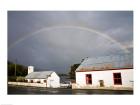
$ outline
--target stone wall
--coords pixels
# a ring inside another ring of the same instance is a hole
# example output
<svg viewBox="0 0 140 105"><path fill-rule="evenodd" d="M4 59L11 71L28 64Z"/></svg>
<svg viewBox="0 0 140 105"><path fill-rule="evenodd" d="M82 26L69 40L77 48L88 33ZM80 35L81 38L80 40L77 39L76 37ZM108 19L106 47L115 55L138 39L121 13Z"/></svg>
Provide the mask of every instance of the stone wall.
<svg viewBox="0 0 140 105"><path fill-rule="evenodd" d="M12 85L16 85L29 86L42 87L46 87L46 84L42 83L31 83L19 82L8 82L8 84Z"/></svg>

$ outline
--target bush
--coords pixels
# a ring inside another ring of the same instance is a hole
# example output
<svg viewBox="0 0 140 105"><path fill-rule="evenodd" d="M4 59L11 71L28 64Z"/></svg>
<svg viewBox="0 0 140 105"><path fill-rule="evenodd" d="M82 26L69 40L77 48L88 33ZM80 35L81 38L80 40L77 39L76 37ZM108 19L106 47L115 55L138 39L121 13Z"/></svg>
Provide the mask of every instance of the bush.
<svg viewBox="0 0 140 105"><path fill-rule="evenodd" d="M9 76L8 79L9 82L27 82L24 77L18 76L20 77L13 76Z"/></svg>
<svg viewBox="0 0 140 105"><path fill-rule="evenodd" d="M16 82L26 82L24 77L20 77L22 76L16 78Z"/></svg>
<svg viewBox="0 0 140 105"><path fill-rule="evenodd" d="M9 76L8 79L8 81L12 82L16 82L17 77L15 76Z"/></svg>

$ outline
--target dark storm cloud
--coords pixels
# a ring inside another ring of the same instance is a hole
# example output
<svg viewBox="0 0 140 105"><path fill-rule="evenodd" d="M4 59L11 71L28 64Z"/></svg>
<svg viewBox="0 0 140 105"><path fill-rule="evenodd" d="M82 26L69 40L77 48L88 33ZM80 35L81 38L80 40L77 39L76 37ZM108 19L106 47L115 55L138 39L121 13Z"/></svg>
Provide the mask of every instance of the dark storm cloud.
<svg viewBox="0 0 140 105"><path fill-rule="evenodd" d="M123 47L131 48L133 49L133 11L126 11L94 12L68 12L64 11L60 12L44 12L10 11L8 14L8 49L9 47L8 54L8 60L15 61L16 58L19 63L27 65L33 65L37 68L43 69L47 68L52 70L56 70L58 72L68 72L69 66L75 63L79 63L83 58L88 57L107 55L121 53L125 52L117 44L110 41L104 37L102 37L96 33L90 32L86 30L77 28L74 28L78 26L96 30L99 32L104 33L111 37L117 41L122 44ZM47 28L57 26L74 26L70 28L62 28L64 27L47 29ZM39 31L41 29L45 30Z"/></svg>

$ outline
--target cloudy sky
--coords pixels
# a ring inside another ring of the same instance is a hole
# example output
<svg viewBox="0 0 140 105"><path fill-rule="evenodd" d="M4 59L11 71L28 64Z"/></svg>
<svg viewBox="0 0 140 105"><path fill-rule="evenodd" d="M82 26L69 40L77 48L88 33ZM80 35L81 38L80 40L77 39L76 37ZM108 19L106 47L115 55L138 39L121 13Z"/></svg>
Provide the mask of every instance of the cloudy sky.
<svg viewBox="0 0 140 105"><path fill-rule="evenodd" d="M133 12L131 11L72 11L42 11L44 12L38 11L9 11L8 14L8 60L14 62L17 60L18 63L23 64L27 66L32 64L37 69L43 70L44 69L53 70L59 73L65 73L69 72L70 66L76 63L80 63L83 58L90 57L94 57L110 55L116 55L124 53L131 53L133 49Z"/></svg>

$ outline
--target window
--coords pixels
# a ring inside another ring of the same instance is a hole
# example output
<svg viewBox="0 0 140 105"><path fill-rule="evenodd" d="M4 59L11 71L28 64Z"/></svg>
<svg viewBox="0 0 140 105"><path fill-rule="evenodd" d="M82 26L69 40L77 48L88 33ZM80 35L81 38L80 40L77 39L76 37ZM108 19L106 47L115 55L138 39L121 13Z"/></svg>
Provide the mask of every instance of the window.
<svg viewBox="0 0 140 105"><path fill-rule="evenodd" d="M114 83L114 85L122 85L121 73L113 73Z"/></svg>
<svg viewBox="0 0 140 105"><path fill-rule="evenodd" d="M46 80L44 80L44 83L46 83Z"/></svg>
<svg viewBox="0 0 140 105"><path fill-rule="evenodd" d="M30 80L31 83L33 83L33 80Z"/></svg>
<svg viewBox="0 0 140 105"><path fill-rule="evenodd" d="M86 74L86 84L92 84L92 75L90 74Z"/></svg>
<svg viewBox="0 0 140 105"><path fill-rule="evenodd" d="M37 82L38 83L40 83L39 79Z"/></svg>

